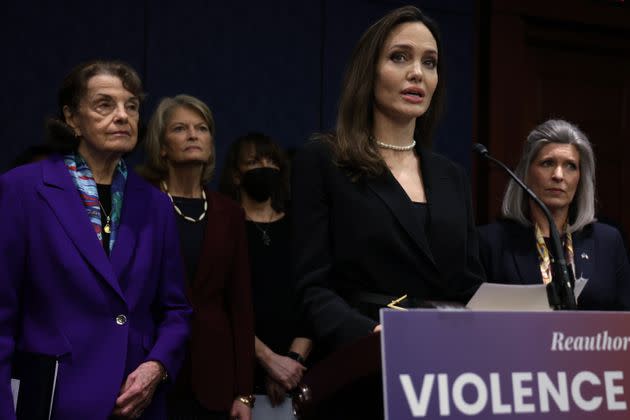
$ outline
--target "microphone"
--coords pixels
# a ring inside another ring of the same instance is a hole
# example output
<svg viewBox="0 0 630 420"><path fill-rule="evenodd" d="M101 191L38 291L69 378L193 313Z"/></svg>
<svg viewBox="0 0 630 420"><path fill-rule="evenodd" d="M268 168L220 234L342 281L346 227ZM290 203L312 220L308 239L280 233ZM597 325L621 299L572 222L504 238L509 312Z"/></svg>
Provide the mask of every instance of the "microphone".
<svg viewBox="0 0 630 420"><path fill-rule="evenodd" d="M474 152L494 163L503 169L525 192L541 209L545 215L549 225L552 249L551 256L552 280L546 287L549 305L556 310L576 310L577 306L573 288L575 282L572 271L568 269L567 264L557 228L549 210L545 204L519 179L517 175L504 164L490 155L486 147L479 143L475 143L472 148Z"/></svg>
<svg viewBox="0 0 630 420"><path fill-rule="evenodd" d="M472 148L474 152L475 152L485 157L487 157L488 153L488 151L486 147L482 144L478 143L474 143Z"/></svg>

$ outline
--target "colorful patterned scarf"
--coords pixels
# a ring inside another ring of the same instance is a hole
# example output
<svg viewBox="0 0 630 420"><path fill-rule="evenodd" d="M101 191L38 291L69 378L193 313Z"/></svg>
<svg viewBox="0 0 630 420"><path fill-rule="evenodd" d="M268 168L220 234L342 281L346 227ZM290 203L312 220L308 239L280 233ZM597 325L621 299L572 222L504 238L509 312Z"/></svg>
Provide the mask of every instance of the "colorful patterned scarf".
<svg viewBox="0 0 630 420"><path fill-rule="evenodd" d="M552 281L551 261L550 254L547 248L540 226L535 223L535 234L539 256L540 268L544 284L547 284ZM565 248L565 256L568 268L572 270L575 277L574 249L573 247L572 234L567 229L567 224L565 224L563 230L565 234L565 240L563 244Z"/></svg>
<svg viewBox="0 0 630 420"><path fill-rule="evenodd" d="M80 195L99 241L103 242L101 219L101 211L96 182L90 169L82 156L77 153L64 156L64 161L67 168ZM115 242L120 221L124 190L127 177L127 170L126 165L121 158L114 172L111 188L111 210L110 214L111 222L111 231L109 241L109 249L111 254Z"/></svg>

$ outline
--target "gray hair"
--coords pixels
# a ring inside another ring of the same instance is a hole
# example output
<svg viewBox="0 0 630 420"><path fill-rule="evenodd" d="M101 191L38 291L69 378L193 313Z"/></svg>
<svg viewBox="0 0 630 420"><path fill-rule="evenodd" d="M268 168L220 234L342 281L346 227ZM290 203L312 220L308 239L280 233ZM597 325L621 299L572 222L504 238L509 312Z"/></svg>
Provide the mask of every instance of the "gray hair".
<svg viewBox="0 0 630 420"><path fill-rule="evenodd" d="M580 158L579 166L580 172L580 177L576 192L570 207L568 231L573 232L579 231L589 224L595 221L595 159L591 144L585 134L576 126L564 120L555 120L551 119L541 124L530 132L525 143L523 153L515 171L518 177L528 184L527 176L531 164L543 146L553 143L557 143L574 145L578 150ZM503 216L516 221L526 226L532 225L529 219L529 201L524 192L514 181L510 180L503 199L502 208Z"/></svg>
<svg viewBox="0 0 630 420"><path fill-rule="evenodd" d="M165 179L168 174L168 167L165 158L162 157L160 153L165 140L164 135L168 123L175 110L182 108L186 108L194 111L200 114L208 126L211 138L211 153L209 159L205 164L201 179L202 184L207 183L212 177L215 166L215 126L214 119L210 110L206 104L199 99L189 95L181 94L174 97L167 97L162 99L153 114L148 125L147 132L144 144L146 155L146 160L145 164L138 168L138 172L148 180L156 185L161 181Z"/></svg>

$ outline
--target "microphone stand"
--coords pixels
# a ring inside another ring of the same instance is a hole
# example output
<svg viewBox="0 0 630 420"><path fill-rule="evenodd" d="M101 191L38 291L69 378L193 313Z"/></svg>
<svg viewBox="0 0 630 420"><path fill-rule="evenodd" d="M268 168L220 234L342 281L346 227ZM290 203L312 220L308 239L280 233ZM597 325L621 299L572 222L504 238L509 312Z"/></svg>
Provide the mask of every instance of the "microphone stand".
<svg viewBox="0 0 630 420"><path fill-rule="evenodd" d="M499 166L511 177L542 210L548 221L551 238L551 258L552 280L547 284L546 288L549 305L555 310L576 310L577 306L573 288L575 283L573 272L568 268L558 231L552 216L548 208L505 164L489 155L487 148L479 143L473 144L473 150L485 158Z"/></svg>

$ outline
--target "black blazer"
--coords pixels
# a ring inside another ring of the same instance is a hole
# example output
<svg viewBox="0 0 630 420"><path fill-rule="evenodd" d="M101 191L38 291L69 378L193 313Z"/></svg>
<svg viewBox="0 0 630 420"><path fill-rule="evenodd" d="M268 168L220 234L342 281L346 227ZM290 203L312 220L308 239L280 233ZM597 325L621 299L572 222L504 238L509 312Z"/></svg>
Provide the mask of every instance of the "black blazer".
<svg viewBox="0 0 630 420"><path fill-rule="evenodd" d="M578 301L578 308L586 310L630 310L630 267L621 236L617 229L603 223L594 223L573 234L575 276L586 278L588 282ZM535 236L533 227L526 227L514 221L504 220L480 227L480 254L489 282L513 284L538 284L542 282Z"/></svg>
<svg viewBox="0 0 630 420"><path fill-rule="evenodd" d="M294 164L293 183L294 260L298 293L302 296L306 318L310 323L316 338L327 347L335 347L370 333L378 323L350 306L346 298L357 291L399 296L406 294L421 299L466 302L483 280L483 272L478 256L478 246L473 218L467 177L462 169L446 158L425 150L420 151L421 168L428 206L427 232L419 224L412 202L390 172L374 179L352 182L347 173L333 163L330 147L322 141L309 142L296 157Z"/></svg>

